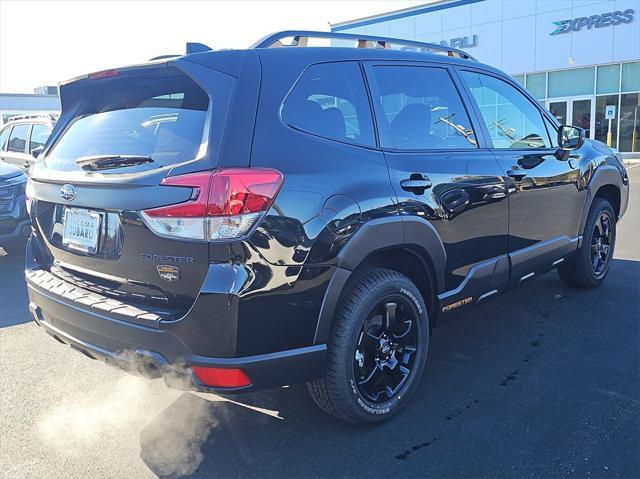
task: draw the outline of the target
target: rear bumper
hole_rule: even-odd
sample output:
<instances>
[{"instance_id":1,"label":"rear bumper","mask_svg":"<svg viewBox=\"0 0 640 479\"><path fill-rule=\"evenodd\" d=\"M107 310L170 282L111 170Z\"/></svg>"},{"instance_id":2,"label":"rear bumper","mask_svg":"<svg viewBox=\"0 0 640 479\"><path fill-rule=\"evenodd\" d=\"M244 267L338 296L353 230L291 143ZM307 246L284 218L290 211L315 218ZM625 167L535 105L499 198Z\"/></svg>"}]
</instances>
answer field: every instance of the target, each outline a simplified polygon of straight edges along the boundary
<instances>
[{"instance_id":1,"label":"rear bumper","mask_svg":"<svg viewBox=\"0 0 640 479\"><path fill-rule=\"evenodd\" d=\"M247 357L231 358L214 358L201 356L190 353L176 336L168 332L111 319L98 314L72 309L57 299L38 290L35 286L29 285L30 311L35 322L59 342L70 346L92 359L99 359L130 372L152 378L163 377L168 386L179 389L227 393L262 389L301 382L319 376L324 365L326 344ZM212 388L203 385L191 371L190 365L226 368L240 368L248 375L252 382L251 386L238 389Z\"/></svg>"},{"instance_id":2,"label":"rear bumper","mask_svg":"<svg viewBox=\"0 0 640 479\"><path fill-rule=\"evenodd\" d=\"M93 359L99 359L130 372L153 378L163 377L168 386L179 389L226 393L262 389L303 382L320 376L323 370L327 345L322 344L263 354L240 357L213 357L196 354L175 331L158 327L157 321L148 324L120 319L110 312L74 301L73 294L60 294L61 287L50 288L32 279L38 271L37 263L30 261L29 250L27 256L26 272L30 311L35 322L54 338ZM241 369L249 376L252 385L241 388L210 388L201 383L191 370L191 366L198 366Z\"/></svg>"}]
</instances>

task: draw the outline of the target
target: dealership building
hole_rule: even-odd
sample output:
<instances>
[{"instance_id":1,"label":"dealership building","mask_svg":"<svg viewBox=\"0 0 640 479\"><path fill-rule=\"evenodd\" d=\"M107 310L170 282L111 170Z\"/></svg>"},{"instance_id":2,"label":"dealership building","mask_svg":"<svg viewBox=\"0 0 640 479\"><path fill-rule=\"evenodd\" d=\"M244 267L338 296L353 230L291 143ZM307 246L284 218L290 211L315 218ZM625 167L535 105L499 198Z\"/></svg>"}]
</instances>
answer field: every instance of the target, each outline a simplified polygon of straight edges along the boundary
<instances>
[{"instance_id":1,"label":"dealership building","mask_svg":"<svg viewBox=\"0 0 640 479\"><path fill-rule=\"evenodd\" d=\"M624 153L640 153L640 17L640 0L443 0L413 8L331 25L331 31L393 37L440 44L464 50L481 62L494 66L508 73L525 87L563 123L576 125L585 129L588 137L606 142L610 130L610 144Z\"/></svg>"}]
</instances>

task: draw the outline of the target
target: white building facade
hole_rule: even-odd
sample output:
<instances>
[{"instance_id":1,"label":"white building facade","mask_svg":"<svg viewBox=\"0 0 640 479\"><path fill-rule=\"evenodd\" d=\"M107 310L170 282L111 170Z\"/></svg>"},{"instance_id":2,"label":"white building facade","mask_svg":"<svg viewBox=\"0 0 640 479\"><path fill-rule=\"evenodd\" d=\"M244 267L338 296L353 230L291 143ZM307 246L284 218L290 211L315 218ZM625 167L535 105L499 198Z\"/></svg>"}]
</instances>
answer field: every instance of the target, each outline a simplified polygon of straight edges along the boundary
<instances>
[{"instance_id":1,"label":"white building facade","mask_svg":"<svg viewBox=\"0 0 640 479\"><path fill-rule=\"evenodd\" d=\"M588 137L606 142L610 128L610 144L623 152L640 153L640 0L444 0L419 7L332 25L332 31L401 38L443 44L465 50L478 60L507 72L523 85L562 122L586 128Z\"/></svg>"}]
</instances>

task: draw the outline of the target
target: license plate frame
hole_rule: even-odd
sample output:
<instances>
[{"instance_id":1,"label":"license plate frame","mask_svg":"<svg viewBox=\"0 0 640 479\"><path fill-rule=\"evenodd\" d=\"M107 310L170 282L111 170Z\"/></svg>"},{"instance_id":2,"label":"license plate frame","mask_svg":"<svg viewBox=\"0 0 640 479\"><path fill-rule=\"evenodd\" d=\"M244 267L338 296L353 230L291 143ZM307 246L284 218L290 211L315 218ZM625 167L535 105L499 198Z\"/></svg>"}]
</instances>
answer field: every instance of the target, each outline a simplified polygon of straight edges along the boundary
<instances>
[{"instance_id":1,"label":"license plate frame","mask_svg":"<svg viewBox=\"0 0 640 479\"><path fill-rule=\"evenodd\" d=\"M80 251L87 254L95 254L98 249L102 219L102 215L98 212L84 209L65 207L62 237L62 244L66 247L72 250ZM84 236L80 234L71 235L68 229L75 225L71 223L75 221L76 232L83 233L84 231Z\"/></svg>"}]
</instances>

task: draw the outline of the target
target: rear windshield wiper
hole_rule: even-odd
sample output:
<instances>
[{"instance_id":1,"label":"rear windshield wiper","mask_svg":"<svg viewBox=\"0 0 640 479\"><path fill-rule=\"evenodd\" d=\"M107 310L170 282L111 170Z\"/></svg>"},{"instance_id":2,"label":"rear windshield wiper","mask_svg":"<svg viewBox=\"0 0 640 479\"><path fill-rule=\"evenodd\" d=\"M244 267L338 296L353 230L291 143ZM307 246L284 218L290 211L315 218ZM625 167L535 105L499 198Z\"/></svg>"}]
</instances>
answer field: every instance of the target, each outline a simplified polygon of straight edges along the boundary
<instances>
[{"instance_id":1,"label":"rear windshield wiper","mask_svg":"<svg viewBox=\"0 0 640 479\"><path fill-rule=\"evenodd\" d=\"M98 155L94 156L88 156L77 159L76 162L82 169L90 171L95 171L120 168L150 163L154 161L151 157L134 155Z\"/></svg>"}]
</instances>

